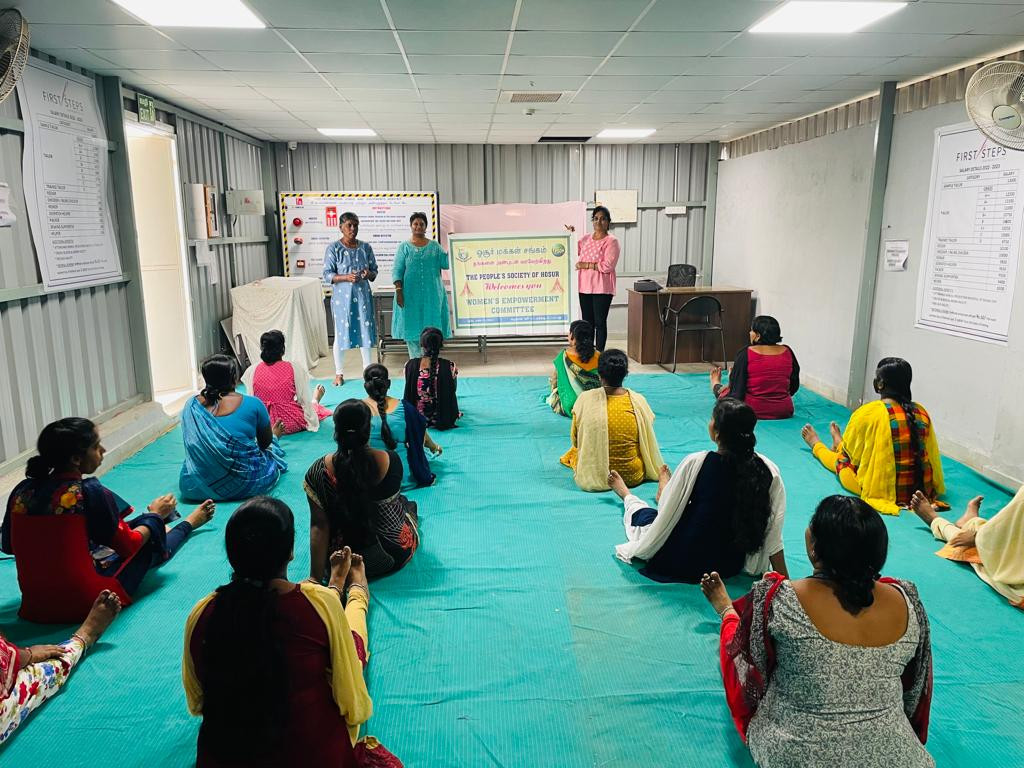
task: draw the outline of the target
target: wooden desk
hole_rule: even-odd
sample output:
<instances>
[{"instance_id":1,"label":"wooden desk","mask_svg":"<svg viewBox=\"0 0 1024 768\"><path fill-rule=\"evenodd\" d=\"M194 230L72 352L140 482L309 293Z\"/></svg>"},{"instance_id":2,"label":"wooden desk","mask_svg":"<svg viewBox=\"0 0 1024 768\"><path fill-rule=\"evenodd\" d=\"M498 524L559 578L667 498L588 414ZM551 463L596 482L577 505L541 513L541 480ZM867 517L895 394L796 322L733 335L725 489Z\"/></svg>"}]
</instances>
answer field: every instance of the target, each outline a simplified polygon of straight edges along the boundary
<instances>
[{"instance_id":1,"label":"wooden desk","mask_svg":"<svg viewBox=\"0 0 1024 768\"><path fill-rule=\"evenodd\" d=\"M717 298L722 305L726 358L731 363L740 349L749 344L749 331L752 318L751 305L751 289L707 286L703 287L666 288L658 292L641 293L628 289L628 315L627 350L629 357L642 364L657 364L662 334L662 326L659 314L659 294L662 308L672 299L673 307L680 306L693 296L708 295ZM677 362L701 362L700 333L681 333L678 340ZM718 332L706 332L705 337L705 360L720 360L721 348ZM672 332L671 328L665 331L665 362L671 364ZM692 318L691 322L701 322L703 318Z\"/></svg>"}]
</instances>

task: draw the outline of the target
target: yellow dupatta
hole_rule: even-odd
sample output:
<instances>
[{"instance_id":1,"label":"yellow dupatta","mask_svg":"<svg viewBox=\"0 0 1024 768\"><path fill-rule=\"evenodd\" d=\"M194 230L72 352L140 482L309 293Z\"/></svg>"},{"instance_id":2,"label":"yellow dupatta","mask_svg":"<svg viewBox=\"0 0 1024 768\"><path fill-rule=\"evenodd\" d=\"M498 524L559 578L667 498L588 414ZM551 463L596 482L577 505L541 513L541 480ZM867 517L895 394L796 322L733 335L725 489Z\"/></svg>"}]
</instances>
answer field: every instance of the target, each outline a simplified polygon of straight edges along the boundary
<instances>
[{"instance_id":1,"label":"yellow dupatta","mask_svg":"<svg viewBox=\"0 0 1024 768\"><path fill-rule=\"evenodd\" d=\"M1001 510L977 529L975 545L982 562L982 567L977 569L979 576L1018 607L1024 608L1024 486L1022 486L1011 501Z\"/></svg>"}]
</instances>

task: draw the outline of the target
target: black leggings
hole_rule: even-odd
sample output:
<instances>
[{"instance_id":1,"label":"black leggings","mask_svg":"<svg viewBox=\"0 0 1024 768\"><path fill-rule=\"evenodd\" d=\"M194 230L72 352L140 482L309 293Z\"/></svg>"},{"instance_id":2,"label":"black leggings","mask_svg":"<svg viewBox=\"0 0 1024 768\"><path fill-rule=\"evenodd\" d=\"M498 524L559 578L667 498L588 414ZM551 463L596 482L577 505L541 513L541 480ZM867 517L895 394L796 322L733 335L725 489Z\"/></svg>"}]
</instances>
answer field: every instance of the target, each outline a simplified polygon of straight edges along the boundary
<instances>
[{"instance_id":1,"label":"black leggings","mask_svg":"<svg viewBox=\"0 0 1024 768\"><path fill-rule=\"evenodd\" d=\"M597 350L604 351L607 337L607 318L613 296L609 294L590 294L581 292L579 296L582 318L593 326L595 331L595 346Z\"/></svg>"}]
</instances>

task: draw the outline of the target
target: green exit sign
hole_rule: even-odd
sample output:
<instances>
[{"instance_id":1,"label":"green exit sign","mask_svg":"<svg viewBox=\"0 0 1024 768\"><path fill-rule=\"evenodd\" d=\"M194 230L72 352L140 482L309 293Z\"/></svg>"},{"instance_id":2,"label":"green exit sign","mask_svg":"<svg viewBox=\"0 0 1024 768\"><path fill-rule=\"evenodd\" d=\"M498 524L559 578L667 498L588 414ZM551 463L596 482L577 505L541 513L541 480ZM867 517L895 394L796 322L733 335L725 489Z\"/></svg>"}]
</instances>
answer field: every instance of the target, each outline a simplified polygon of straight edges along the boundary
<instances>
[{"instance_id":1,"label":"green exit sign","mask_svg":"<svg viewBox=\"0 0 1024 768\"><path fill-rule=\"evenodd\" d=\"M156 122L156 109L154 100L150 97L139 93L137 97L138 119L140 123L152 124Z\"/></svg>"}]
</instances>

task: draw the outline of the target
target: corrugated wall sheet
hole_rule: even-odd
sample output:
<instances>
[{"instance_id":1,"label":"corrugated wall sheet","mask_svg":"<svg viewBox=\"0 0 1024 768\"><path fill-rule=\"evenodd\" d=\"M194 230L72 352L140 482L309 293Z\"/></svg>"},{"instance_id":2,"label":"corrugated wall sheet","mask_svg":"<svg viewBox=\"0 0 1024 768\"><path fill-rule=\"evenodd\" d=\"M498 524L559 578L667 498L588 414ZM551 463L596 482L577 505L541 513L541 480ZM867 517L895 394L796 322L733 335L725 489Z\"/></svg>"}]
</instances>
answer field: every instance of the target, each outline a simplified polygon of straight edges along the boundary
<instances>
[{"instance_id":1,"label":"corrugated wall sheet","mask_svg":"<svg viewBox=\"0 0 1024 768\"><path fill-rule=\"evenodd\" d=\"M89 417L109 410L137 394L128 331L126 285L121 283L4 302L0 302L0 465L34 447L40 429L53 420L73 415ZM41 283L24 205L22 170L22 135L13 132L0 134L0 178L10 186L12 207L18 219L12 227L0 229L0 289L27 288ZM13 95L0 105L0 117L20 118L17 101ZM102 106L102 84L98 84L98 96Z\"/></svg>"},{"instance_id":2,"label":"corrugated wall sheet","mask_svg":"<svg viewBox=\"0 0 1024 768\"><path fill-rule=\"evenodd\" d=\"M277 190L343 190L436 189L443 204L544 203L593 199L595 190L637 188L640 204L703 201L708 157L708 144L560 145L301 144L293 151L281 144L273 145ZM699 264L703 247L704 208L692 207L686 216L666 216L659 207L642 208L637 224L612 226L623 245L620 276L662 273L670 263L685 262Z\"/></svg>"},{"instance_id":3,"label":"corrugated wall sheet","mask_svg":"<svg viewBox=\"0 0 1024 768\"><path fill-rule=\"evenodd\" d=\"M193 323L197 358L201 359L227 347L227 341L222 332L220 322L232 314L230 288L270 275L268 251L266 244L223 244L210 246L217 258L219 277L217 284L212 284L209 270L197 264L194 249L189 248L189 281L192 303ZM216 187L222 193L228 189L253 189L262 187L261 168L261 148L179 116L176 120L177 152L181 184L202 183ZM264 218L260 216L239 216L233 223L225 216L221 235L256 236L264 235Z\"/></svg>"}]
</instances>

